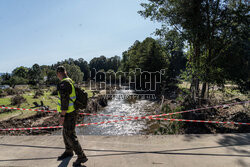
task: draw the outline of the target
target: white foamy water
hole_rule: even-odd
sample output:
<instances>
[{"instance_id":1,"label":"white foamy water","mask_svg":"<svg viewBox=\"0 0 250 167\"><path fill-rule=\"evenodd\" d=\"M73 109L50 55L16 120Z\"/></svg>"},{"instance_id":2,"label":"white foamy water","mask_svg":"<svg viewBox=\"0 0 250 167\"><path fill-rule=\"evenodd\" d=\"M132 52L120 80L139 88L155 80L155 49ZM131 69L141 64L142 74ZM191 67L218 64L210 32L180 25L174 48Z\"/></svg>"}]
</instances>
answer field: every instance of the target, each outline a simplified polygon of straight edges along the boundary
<instances>
[{"instance_id":1,"label":"white foamy water","mask_svg":"<svg viewBox=\"0 0 250 167\"><path fill-rule=\"evenodd\" d=\"M77 135L130 135L145 134L145 130L148 128L147 125L147 120L133 120L131 121L117 122L116 124L115 122L104 124L96 125L92 125L81 127L77 127L76 129ZM146 100L137 100L131 101L124 99L113 99L108 102L108 106L106 107L102 110L97 113L100 114L109 114L113 115L132 116L143 116L147 115L152 114L152 112L148 112L153 110L153 106L154 102ZM114 117L96 116L85 116L84 121L83 119L82 123L94 123L99 122L116 120L127 119L127 118ZM133 91L129 90L119 90L115 93L118 94L126 95L130 95L134 94ZM59 135L60 132L55 133Z\"/></svg>"}]
</instances>

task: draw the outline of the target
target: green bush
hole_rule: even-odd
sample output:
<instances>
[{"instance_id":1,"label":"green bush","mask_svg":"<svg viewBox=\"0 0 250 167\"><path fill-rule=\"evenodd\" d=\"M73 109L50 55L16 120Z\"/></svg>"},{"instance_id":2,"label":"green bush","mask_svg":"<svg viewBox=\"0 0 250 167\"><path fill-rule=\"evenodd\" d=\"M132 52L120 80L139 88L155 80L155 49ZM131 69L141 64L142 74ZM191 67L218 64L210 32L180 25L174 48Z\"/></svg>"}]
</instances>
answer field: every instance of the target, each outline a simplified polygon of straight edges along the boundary
<instances>
[{"instance_id":1,"label":"green bush","mask_svg":"<svg viewBox=\"0 0 250 167\"><path fill-rule=\"evenodd\" d=\"M6 92L2 91L1 93L0 91L0 97L4 97L8 95Z\"/></svg>"},{"instance_id":2,"label":"green bush","mask_svg":"<svg viewBox=\"0 0 250 167\"><path fill-rule=\"evenodd\" d=\"M39 87L38 85L31 85L29 87L32 91L32 89L36 90L40 88Z\"/></svg>"},{"instance_id":3,"label":"green bush","mask_svg":"<svg viewBox=\"0 0 250 167\"><path fill-rule=\"evenodd\" d=\"M162 124L161 121L158 121L159 127L154 133L155 134L163 135L166 134L180 134L182 130L182 128L184 124L183 122L179 122L169 121L167 124ZM173 113L182 111L185 108L182 106L177 106L175 109L171 110L168 104L165 104L162 109L164 113ZM183 119L181 114L176 114L178 115L166 116L165 118L182 119ZM165 123L165 121L163 122Z\"/></svg>"},{"instance_id":4,"label":"green bush","mask_svg":"<svg viewBox=\"0 0 250 167\"><path fill-rule=\"evenodd\" d=\"M28 101L22 96L18 95L17 95L11 98L11 105L18 106L19 106L23 103Z\"/></svg>"},{"instance_id":5,"label":"green bush","mask_svg":"<svg viewBox=\"0 0 250 167\"><path fill-rule=\"evenodd\" d=\"M0 97L4 97L8 95L4 90L0 89Z\"/></svg>"},{"instance_id":6,"label":"green bush","mask_svg":"<svg viewBox=\"0 0 250 167\"><path fill-rule=\"evenodd\" d=\"M5 88L5 92L8 94L6 95L14 95L18 94L18 91L15 89L11 88L7 88L6 90Z\"/></svg>"},{"instance_id":7,"label":"green bush","mask_svg":"<svg viewBox=\"0 0 250 167\"><path fill-rule=\"evenodd\" d=\"M39 96L43 96L44 95L44 91L40 89L36 90L35 93L34 98L38 98Z\"/></svg>"}]
</instances>

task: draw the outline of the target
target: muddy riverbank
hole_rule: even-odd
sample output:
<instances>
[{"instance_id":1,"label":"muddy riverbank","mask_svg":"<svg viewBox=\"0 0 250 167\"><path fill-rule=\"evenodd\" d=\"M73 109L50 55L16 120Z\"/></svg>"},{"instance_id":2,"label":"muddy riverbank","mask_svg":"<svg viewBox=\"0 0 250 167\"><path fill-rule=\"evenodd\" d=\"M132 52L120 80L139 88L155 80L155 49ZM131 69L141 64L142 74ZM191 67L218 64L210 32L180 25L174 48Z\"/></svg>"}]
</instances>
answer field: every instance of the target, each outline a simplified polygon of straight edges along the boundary
<instances>
[{"instance_id":1,"label":"muddy riverbank","mask_svg":"<svg viewBox=\"0 0 250 167\"><path fill-rule=\"evenodd\" d=\"M52 113L38 112L34 115L23 119L17 119L14 117L0 122L0 126L2 129L9 128L19 128L40 127L56 126L60 125L58 123L59 113ZM97 97L90 98L89 101L87 108L86 107L85 112L90 113L95 113L102 109L103 107L107 106L107 100L105 97L101 96L97 96ZM35 130L15 131L0 131L0 135L42 135L51 134L59 129L43 129L41 130ZM79 115L77 123L81 123L84 118L84 116L83 115ZM7 112L9 111L4 111Z\"/></svg>"}]
</instances>

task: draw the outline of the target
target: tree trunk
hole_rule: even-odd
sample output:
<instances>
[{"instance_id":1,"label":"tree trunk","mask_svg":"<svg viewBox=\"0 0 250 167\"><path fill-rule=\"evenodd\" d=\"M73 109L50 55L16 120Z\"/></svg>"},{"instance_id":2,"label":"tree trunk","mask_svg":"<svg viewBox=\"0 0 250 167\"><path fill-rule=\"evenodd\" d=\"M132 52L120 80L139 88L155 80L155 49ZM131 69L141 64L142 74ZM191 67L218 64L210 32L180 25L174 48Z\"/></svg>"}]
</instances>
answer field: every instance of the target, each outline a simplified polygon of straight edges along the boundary
<instances>
[{"instance_id":1,"label":"tree trunk","mask_svg":"<svg viewBox=\"0 0 250 167\"><path fill-rule=\"evenodd\" d=\"M208 100L210 95L209 92L210 86L208 82L207 87L207 98Z\"/></svg>"},{"instance_id":2,"label":"tree trunk","mask_svg":"<svg viewBox=\"0 0 250 167\"><path fill-rule=\"evenodd\" d=\"M192 79L190 87L191 96L192 100L195 100L195 88L194 90L195 86L194 76L192 76Z\"/></svg>"},{"instance_id":3,"label":"tree trunk","mask_svg":"<svg viewBox=\"0 0 250 167\"><path fill-rule=\"evenodd\" d=\"M205 99L206 92L207 88L207 82L203 82L201 93L201 99Z\"/></svg>"},{"instance_id":4,"label":"tree trunk","mask_svg":"<svg viewBox=\"0 0 250 167\"><path fill-rule=\"evenodd\" d=\"M199 75L200 65L200 49L199 34L197 36L195 47L195 62L194 60L195 68L195 77L194 75L195 81L194 79L195 86L194 84L195 88L195 99L194 99L197 104L198 101L198 104L200 99L199 92L200 94L199 81L200 83L198 76L196 75Z\"/></svg>"}]
</instances>

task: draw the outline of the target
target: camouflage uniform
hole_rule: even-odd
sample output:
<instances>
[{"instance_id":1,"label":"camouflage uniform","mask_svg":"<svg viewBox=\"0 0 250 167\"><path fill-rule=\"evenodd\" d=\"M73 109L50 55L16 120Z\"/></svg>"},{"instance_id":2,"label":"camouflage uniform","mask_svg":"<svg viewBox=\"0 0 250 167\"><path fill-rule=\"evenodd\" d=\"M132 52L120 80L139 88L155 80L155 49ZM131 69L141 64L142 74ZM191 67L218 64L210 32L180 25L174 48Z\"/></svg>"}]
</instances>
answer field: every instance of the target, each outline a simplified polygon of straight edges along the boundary
<instances>
[{"instance_id":1,"label":"camouflage uniform","mask_svg":"<svg viewBox=\"0 0 250 167\"><path fill-rule=\"evenodd\" d=\"M66 113L63 125L63 137L65 145L66 152L73 152L73 151L80 157L86 157L77 138L75 130L76 121L77 119L77 115L78 111L76 110L70 113ZM59 91L61 98L61 110L68 110L69 100L69 95L71 94L72 90L71 84L67 81L63 81L58 84L57 89Z\"/></svg>"}]
</instances>

